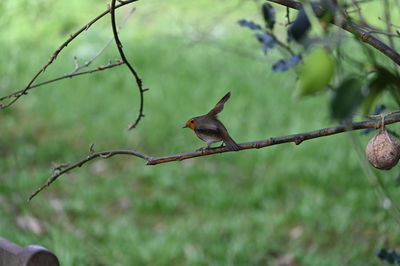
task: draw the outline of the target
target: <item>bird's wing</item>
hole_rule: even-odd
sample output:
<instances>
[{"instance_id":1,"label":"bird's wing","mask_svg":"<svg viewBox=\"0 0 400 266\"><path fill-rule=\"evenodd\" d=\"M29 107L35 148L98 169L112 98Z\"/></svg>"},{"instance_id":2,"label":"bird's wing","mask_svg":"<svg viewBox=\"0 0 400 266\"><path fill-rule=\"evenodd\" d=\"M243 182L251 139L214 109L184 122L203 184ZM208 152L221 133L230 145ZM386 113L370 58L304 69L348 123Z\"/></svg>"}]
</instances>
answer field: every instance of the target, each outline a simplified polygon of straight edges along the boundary
<instances>
[{"instance_id":1,"label":"bird's wing","mask_svg":"<svg viewBox=\"0 0 400 266\"><path fill-rule=\"evenodd\" d=\"M208 124L201 126L203 125L196 125L194 129L200 133L208 135L219 135L220 133L220 132L219 128L215 125L208 123Z\"/></svg>"},{"instance_id":2,"label":"bird's wing","mask_svg":"<svg viewBox=\"0 0 400 266\"><path fill-rule=\"evenodd\" d=\"M225 102L227 102L229 99L231 95L231 94L229 91L215 106L207 115L215 116L223 110Z\"/></svg>"}]
</instances>

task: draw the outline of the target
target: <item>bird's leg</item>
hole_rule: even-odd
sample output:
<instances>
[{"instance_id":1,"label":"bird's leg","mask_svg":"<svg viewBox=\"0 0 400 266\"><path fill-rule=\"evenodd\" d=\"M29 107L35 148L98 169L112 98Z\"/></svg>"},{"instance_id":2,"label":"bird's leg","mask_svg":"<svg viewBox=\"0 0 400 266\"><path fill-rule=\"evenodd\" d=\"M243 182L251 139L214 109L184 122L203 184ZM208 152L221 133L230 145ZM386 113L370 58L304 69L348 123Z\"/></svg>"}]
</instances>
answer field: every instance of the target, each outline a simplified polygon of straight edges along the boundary
<instances>
[{"instance_id":1,"label":"bird's leg","mask_svg":"<svg viewBox=\"0 0 400 266\"><path fill-rule=\"evenodd\" d=\"M196 151L200 151L204 152L204 151L212 148L210 147L212 143L207 143L207 146L206 147L202 147L196 150Z\"/></svg>"},{"instance_id":2,"label":"bird's leg","mask_svg":"<svg viewBox=\"0 0 400 266\"><path fill-rule=\"evenodd\" d=\"M204 152L205 150L210 149L210 145L209 144L205 147L202 147L198 149L196 149L196 151L200 151Z\"/></svg>"}]
</instances>

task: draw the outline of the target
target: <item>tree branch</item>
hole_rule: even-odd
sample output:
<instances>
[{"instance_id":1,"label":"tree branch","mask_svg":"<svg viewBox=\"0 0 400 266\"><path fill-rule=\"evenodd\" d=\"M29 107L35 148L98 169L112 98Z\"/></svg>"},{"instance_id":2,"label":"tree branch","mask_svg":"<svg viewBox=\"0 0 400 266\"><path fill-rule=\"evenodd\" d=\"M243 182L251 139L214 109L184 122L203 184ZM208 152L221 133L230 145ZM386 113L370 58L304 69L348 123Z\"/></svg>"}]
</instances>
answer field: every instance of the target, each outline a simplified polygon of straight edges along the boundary
<instances>
[{"instance_id":1,"label":"tree branch","mask_svg":"<svg viewBox=\"0 0 400 266\"><path fill-rule=\"evenodd\" d=\"M351 33L360 39L364 42L370 45L381 52L388 57L394 62L398 65L400 65L400 55L396 51L386 44L377 38L373 36L355 24L349 21L347 21L342 18L340 19L332 19L331 23ZM265 0L267 1L279 4L288 7L295 9L302 9L302 3L292 0ZM321 16L324 10L320 9L315 10L317 16Z\"/></svg>"},{"instance_id":2,"label":"tree branch","mask_svg":"<svg viewBox=\"0 0 400 266\"><path fill-rule=\"evenodd\" d=\"M144 92L149 89L143 89L142 84L142 80L127 59L123 50L123 46L118 36L118 32L115 19L115 11L116 5L115 7L116 0L112 0L111 3L110 13L111 17L111 22L114 39L118 50L122 59L125 63L134 77L138 88L139 89L140 99L140 105L138 114L136 119L130 126L129 124L128 130L132 129L138 124L142 117L144 117L143 111L144 105Z\"/></svg>"},{"instance_id":3,"label":"tree branch","mask_svg":"<svg viewBox=\"0 0 400 266\"><path fill-rule=\"evenodd\" d=\"M8 98L17 97L20 95L22 95L28 91L28 90L41 86L57 81L68 78L73 78L71 77L92 73L104 70L118 66L125 63L121 60L117 60L116 63L109 63L106 65L100 66L90 70L78 72L73 72L75 73L68 74L49 80L32 85L26 89L18 91L2 97L0 97L0 101L1 101Z\"/></svg>"},{"instance_id":4,"label":"tree branch","mask_svg":"<svg viewBox=\"0 0 400 266\"><path fill-rule=\"evenodd\" d=\"M6 108L10 106L18 100L22 95L26 95L31 86L34 82L47 68L50 65L54 62L60 52L71 42L80 34L88 29L101 18L110 12L110 10L106 10L77 31L77 32L73 33L68 39L55 50L48 61L36 74L20 93L16 93L13 99L9 102L5 104L0 104L0 110ZM129 4L139 0L126 0L115 6L115 9L123 6L127 4ZM9 97L3 97L2 100L3 100Z\"/></svg>"},{"instance_id":5,"label":"tree branch","mask_svg":"<svg viewBox=\"0 0 400 266\"><path fill-rule=\"evenodd\" d=\"M74 57L75 64L75 68L68 74L73 74L77 72L83 68L87 67L90 65L110 46L114 39L114 37L110 37L112 38L106 43L104 47L95 54L92 58L87 61L82 65L79 64L78 59L77 57ZM123 22L119 25L118 32L123 28L136 9L137 8L133 7L123 20Z\"/></svg>"},{"instance_id":6,"label":"tree branch","mask_svg":"<svg viewBox=\"0 0 400 266\"><path fill-rule=\"evenodd\" d=\"M175 161L180 161L192 158L206 156L219 153L232 152L225 147L213 148L205 150L155 157L151 156L132 150L113 150L98 152L94 152L92 144L89 149L90 153L87 157L71 164L63 164L54 168L53 175L49 178L47 182L30 195L29 200L30 200L55 181L62 175L73 169L80 167L88 162L97 158L107 159L115 155L129 155L141 158L147 161L147 165L153 165ZM332 127L291 135L278 137L273 137L266 139L257 141L242 143L238 144L241 150L252 149L257 149L279 144L293 142L297 145L301 144L304 141L316 138L323 137L350 131L371 128L380 128L384 123L385 125L400 122L400 113L394 112L384 116L380 115L377 120L370 120L359 122L349 123Z\"/></svg>"}]
</instances>

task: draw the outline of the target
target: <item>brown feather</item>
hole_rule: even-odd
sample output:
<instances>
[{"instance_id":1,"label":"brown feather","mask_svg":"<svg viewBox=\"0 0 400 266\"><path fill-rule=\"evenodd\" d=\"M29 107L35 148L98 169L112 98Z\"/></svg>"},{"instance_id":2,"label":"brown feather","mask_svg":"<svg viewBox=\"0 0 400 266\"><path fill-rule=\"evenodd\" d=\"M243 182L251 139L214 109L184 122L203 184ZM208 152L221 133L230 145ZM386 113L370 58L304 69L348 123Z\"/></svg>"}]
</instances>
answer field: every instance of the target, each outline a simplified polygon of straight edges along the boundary
<instances>
[{"instance_id":1,"label":"brown feather","mask_svg":"<svg viewBox=\"0 0 400 266\"><path fill-rule=\"evenodd\" d=\"M215 143L216 142L223 141L229 149L237 151L241 149L239 146L230 136L227 130L221 121L214 117L207 116L203 116L199 118L199 123L195 126L194 130L197 136L207 142L206 139L211 140L213 139Z\"/></svg>"},{"instance_id":2,"label":"brown feather","mask_svg":"<svg viewBox=\"0 0 400 266\"><path fill-rule=\"evenodd\" d=\"M229 99L231 95L229 91L215 106L212 110L205 115L194 117L186 122L184 127L188 127L192 129L196 134L199 138L207 143L207 148L209 148L212 143L220 142L223 141L227 147L231 150L237 151L240 150L240 146L231 138L227 130L221 121L217 119L216 115L222 111L224 107L224 105Z\"/></svg>"},{"instance_id":3,"label":"brown feather","mask_svg":"<svg viewBox=\"0 0 400 266\"><path fill-rule=\"evenodd\" d=\"M215 116L223 110L225 102L227 102L229 99L231 95L231 94L229 91L215 106L207 115L214 116Z\"/></svg>"},{"instance_id":4,"label":"brown feather","mask_svg":"<svg viewBox=\"0 0 400 266\"><path fill-rule=\"evenodd\" d=\"M238 151L240 150L240 146L231 138L228 132L225 127L224 127L222 123L220 124L223 126L224 130L220 130L220 134L223 141L230 150Z\"/></svg>"}]
</instances>

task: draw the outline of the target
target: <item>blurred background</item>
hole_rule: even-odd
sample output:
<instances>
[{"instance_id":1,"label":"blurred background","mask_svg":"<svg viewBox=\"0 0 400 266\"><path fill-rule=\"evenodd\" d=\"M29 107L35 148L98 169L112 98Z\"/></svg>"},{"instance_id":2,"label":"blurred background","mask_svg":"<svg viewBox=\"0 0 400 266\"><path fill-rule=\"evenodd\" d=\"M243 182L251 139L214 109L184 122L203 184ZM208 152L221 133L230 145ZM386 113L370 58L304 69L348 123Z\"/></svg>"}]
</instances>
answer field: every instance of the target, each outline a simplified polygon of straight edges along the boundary
<instances>
[{"instance_id":1,"label":"blurred background","mask_svg":"<svg viewBox=\"0 0 400 266\"><path fill-rule=\"evenodd\" d=\"M292 96L296 81L296 69L278 73L272 73L271 65L282 57L277 50L265 56L249 30L239 27L237 21L244 18L263 24L259 9L262 2L238 0L164 1L154 0L134 3L117 10L118 22L123 21L132 8L137 8L119 33L126 54L149 89L145 94L145 117L134 130L127 132L127 127L136 117L139 106L139 96L133 78L125 66L61 81L33 89L10 108L0 110L0 235L20 245L39 244L55 252L63 265L372 265L379 263L373 252L382 247L399 245L398 225L377 196L373 185L364 174L351 141L351 135L365 145L372 135L362 136L357 132L326 137L304 142L300 145L286 144L261 149L215 155L153 166L145 166L145 161L135 157L121 156L93 161L64 175L30 202L28 196L48 179L53 165L79 160L89 154L89 145L94 142L96 151L112 149L132 149L156 156L192 151L204 145L191 131L182 129L187 119L208 112L227 91L233 93L220 117L237 143L304 132L335 125L329 118L329 93L299 99ZM87 0L51 1L6 0L0 2L0 59L0 96L22 89L45 63L56 48L78 29L106 9L106 1ZM39 80L43 81L69 73L75 68L74 57L82 64L96 55L112 37L109 15L105 17L67 46ZM395 198L398 189L395 185L396 170L379 174L383 184ZM93 68L120 57L113 43L89 68ZM286 39L284 28L286 9L277 7L279 38ZM348 35L348 50L354 45Z\"/></svg>"}]
</instances>

